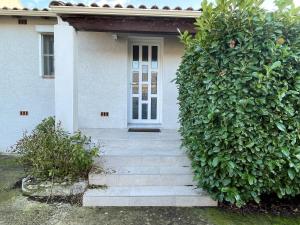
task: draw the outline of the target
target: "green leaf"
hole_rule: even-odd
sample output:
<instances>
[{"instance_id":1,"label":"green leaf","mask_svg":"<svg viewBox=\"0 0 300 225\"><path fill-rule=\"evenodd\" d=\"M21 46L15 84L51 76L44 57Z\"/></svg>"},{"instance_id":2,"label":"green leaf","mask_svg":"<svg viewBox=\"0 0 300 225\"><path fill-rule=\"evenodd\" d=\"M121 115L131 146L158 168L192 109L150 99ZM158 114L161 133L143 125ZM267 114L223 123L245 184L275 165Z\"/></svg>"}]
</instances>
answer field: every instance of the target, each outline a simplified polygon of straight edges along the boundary
<instances>
[{"instance_id":1,"label":"green leaf","mask_svg":"<svg viewBox=\"0 0 300 225\"><path fill-rule=\"evenodd\" d=\"M217 166L219 162L219 158L217 157L215 157L212 162L212 166L215 167Z\"/></svg>"},{"instance_id":2,"label":"green leaf","mask_svg":"<svg viewBox=\"0 0 300 225\"><path fill-rule=\"evenodd\" d=\"M276 125L278 129L284 132L286 131L286 130L285 126L281 123L277 122Z\"/></svg>"},{"instance_id":3,"label":"green leaf","mask_svg":"<svg viewBox=\"0 0 300 225\"><path fill-rule=\"evenodd\" d=\"M290 153L288 148L284 147L286 148L282 148L281 151L284 156L289 157Z\"/></svg>"},{"instance_id":4,"label":"green leaf","mask_svg":"<svg viewBox=\"0 0 300 225\"><path fill-rule=\"evenodd\" d=\"M252 185L255 183L256 179L256 178L250 175L248 177L248 182L251 186Z\"/></svg>"},{"instance_id":5,"label":"green leaf","mask_svg":"<svg viewBox=\"0 0 300 225\"><path fill-rule=\"evenodd\" d=\"M235 167L235 163L230 161L229 163L228 161L228 165L230 166L230 168L234 169Z\"/></svg>"},{"instance_id":6,"label":"green leaf","mask_svg":"<svg viewBox=\"0 0 300 225\"><path fill-rule=\"evenodd\" d=\"M288 176L289 176L291 180L293 180L295 176L295 174L294 170L290 168L289 170L288 168Z\"/></svg>"},{"instance_id":7,"label":"green leaf","mask_svg":"<svg viewBox=\"0 0 300 225\"><path fill-rule=\"evenodd\" d=\"M226 186L231 182L231 179L224 179L223 181L223 185Z\"/></svg>"},{"instance_id":8,"label":"green leaf","mask_svg":"<svg viewBox=\"0 0 300 225\"><path fill-rule=\"evenodd\" d=\"M278 61L274 62L271 66L271 68L272 70L281 66L281 61Z\"/></svg>"},{"instance_id":9,"label":"green leaf","mask_svg":"<svg viewBox=\"0 0 300 225\"><path fill-rule=\"evenodd\" d=\"M299 161L300 159L300 154L298 154L296 155L295 156Z\"/></svg>"}]
</instances>

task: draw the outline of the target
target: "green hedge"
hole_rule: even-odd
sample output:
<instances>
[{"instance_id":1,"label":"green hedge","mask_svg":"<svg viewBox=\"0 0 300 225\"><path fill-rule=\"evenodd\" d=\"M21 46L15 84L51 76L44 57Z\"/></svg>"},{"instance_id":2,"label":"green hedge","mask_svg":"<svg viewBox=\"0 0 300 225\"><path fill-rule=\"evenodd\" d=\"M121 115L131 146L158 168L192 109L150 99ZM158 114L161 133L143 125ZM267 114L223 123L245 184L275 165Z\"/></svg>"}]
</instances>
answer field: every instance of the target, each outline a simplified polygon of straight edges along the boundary
<instances>
[{"instance_id":1,"label":"green hedge","mask_svg":"<svg viewBox=\"0 0 300 225\"><path fill-rule=\"evenodd\" d=\"M203 2L202 6L203 10L202 16L196 22L197 33L194 37L186 33L181 34L181 38L185 45L185 54L177 74L176 82L179 88L179 97L181 132L183 139L183 144L188 150L191 157L196 179L199 185L209 192L211 196L220 201L228 201L239 206L253 200L259 203L261 194L276 193L280 198L300 194L300 59L300 33L299 8L295 8L290 1L276 1L279 8L276 12L268 12L260 8L260 0L219 0L216 6Z\"/></svg>"}]
</instances>

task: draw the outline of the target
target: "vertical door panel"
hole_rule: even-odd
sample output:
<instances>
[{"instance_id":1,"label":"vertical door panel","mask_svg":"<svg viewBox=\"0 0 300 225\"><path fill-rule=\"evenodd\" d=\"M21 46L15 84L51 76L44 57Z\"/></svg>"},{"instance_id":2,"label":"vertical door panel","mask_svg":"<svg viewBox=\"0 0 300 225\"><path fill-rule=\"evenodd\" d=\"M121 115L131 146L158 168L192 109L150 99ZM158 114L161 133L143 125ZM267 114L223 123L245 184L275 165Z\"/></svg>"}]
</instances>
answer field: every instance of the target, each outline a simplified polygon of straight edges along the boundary
<instances>
[{"instance_id":1,"label":"vertical door panel","mask_svg":"<svg viewBox=\"0 0 300 225\"><path fill-rule=\"evenodd\" d=\"M153 123L158 121L158 100L159 102L158 93L158 76L160 75L158 71L159 66L158 53L159 50L158 45L146 44L133 44L131 48L132 57L131 60L131 99L130 97L131 105L131 113L130 118L131 122L142 123Z\"/></svg>"}]
</instances>

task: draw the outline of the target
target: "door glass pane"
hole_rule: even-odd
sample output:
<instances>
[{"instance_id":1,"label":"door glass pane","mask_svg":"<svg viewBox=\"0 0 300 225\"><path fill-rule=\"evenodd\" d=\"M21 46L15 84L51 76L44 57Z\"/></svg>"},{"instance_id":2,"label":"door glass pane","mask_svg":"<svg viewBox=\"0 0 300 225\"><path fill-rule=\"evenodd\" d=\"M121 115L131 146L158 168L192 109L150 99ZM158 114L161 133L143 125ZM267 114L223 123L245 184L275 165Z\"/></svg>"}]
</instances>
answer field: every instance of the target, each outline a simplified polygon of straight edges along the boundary
<instances>
[{"instance_id":1,"label":"door glass pane","mask_svg":"<svg viewBox=\"0 0 300 225\"><path fill-rule=\"evenodd\" d=\"M148 60L148 46L142 46L142 61L147 62Z\"/></svg>"},{"instance_id":2,"label":"door glass pane","mask_svg":"<svg viewBox=\"0 0 300 225\"><path fill-rule=\"evenodd\" d=\"M142 100L148 100L148 85L147 84L143 84L142 87Z\"/></svg>"},{"instance_id":3,"label":"door glass pane","mask_svg":"<svg viewBox=\"0 0 300 225\"><path fill-rule=\"evenodd\" d=\"M142 119L147 119L148 117L148 104L142 104Z\"/></svg>"},{"instance_id":4,"label":"door glass pane","mask_svg":"<svg viewBox=\"0 0 300 225\"><path fill-rule=\"evenodd\" d=\"M139 67L139 46L134 45L133 48L133 52L132 67L134 69L138 69Z\"/></svg>"},{"instance_id":5,"label":"door glass pane","mask_svg":"<svg viewBox=\"0 0 300 225\"><path fill-rule=\"evenodd\" d=\"M153 69L157 69L158 67L158 46L152 46L152 51L151 62L151 66Z\"/></svg>"},{"instance_id":6,"label":"door glass pane","mask_svg":"<svg viewBox=\"0 0 300 225\"><path fill-rule=\"evenodd\" d=\"M157 99L156 97L152 97L151 100L151 119L157 119Z\"/></svg>"},{"instance_id":7,"label":"door glass pane","mask_svg":"<svg viewBox=\"0 0 300 225\"><path fill-rule=\"evenodd\" d=\"M152 72L151 75L151 94L157 94L157 72Z\"/></svg>"},{"instance_id":8,"label":"door glass pane","mask_svg":"<svg viewBox=\"0 0 300 225\"><path fill-rule=\"evenodd\" d=\"M143 65L142 68L142 81L147 82L148 80L148 65Z\"/></svg>"},{"instance_id":9,"label":"door glass pane","mask_svg":"<svg viewBox=\"0 0 300 225\"><path fill-rule=\"evenodd\" d=\"M139 92L139 73L138 71L134 71L133 73L132 86L132 93L134 94L138 94Z\"/></svg>"},{"instance_id":10,"label":"door glass pane","mask_svg":"<svg viewBox=\"0 0 300 225\"><path fill-rule=\"evenodd\" d=\"M132 119L138 119L139 109L139 98L137 97L133 97L132 100Z\"/></svg>"}]
</instances>

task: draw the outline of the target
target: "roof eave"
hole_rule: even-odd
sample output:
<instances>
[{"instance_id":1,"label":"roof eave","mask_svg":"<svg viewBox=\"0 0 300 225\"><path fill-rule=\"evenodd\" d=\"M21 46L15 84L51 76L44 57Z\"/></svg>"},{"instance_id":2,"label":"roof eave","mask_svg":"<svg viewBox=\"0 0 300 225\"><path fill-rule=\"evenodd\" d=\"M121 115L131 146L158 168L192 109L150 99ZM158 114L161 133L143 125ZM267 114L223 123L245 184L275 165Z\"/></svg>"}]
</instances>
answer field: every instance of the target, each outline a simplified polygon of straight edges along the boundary
<instances>
[{"instance_id":1,"label":"roof eave","mask_svg":"<svg viewBox=\"0 0 300 225\"><path fill-rule=\"evenodd\" d=\"M86 15L100 15L123 16L137 16L158 17L162 17L185 18L197 18L201 15L200 11L175 10L145 9L120 8L113 8L95 7L65 6L51 6L51 12L58 14L64 14L64 15L68 14L72 14L79 15L77 14Z\"/></svg>"},{"instance_id":2,"label":"roof eave","mask_svg":"<svg viewBox=\"0 0 300 225\"><path fill-rule=\"evenodd\" d=\"M4 9L6 10L0 9L0 16L20 16L37 17L56 17L58 16L54 13L49 11L44 11L26 10L20 10Z\"/></svg>"}]
</instances>

